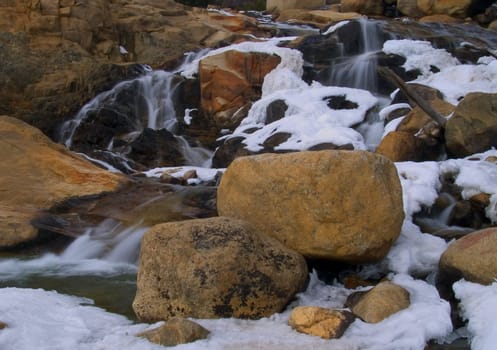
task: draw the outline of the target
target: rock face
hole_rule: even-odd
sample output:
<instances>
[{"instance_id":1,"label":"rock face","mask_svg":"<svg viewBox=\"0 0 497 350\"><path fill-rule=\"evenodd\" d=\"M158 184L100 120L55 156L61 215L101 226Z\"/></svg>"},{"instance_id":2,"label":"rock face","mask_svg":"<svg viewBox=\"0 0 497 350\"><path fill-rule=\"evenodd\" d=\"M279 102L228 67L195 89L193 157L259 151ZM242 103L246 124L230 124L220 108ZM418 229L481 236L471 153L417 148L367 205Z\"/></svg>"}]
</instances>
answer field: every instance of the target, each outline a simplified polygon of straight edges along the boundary
<instances>
[{"instance_id":1,"label":"rock face","mask_svg":"<svg viewBox=\"0 0 497 350\"><path fill-rule=\"evenodd\" d=\"M445 130L445 134L447 150L452 156L459 157L463 157L486 150L497 145L497 94L477 93L469 93L457 106L453 115L447 122Z\"/></svg>"},{"instance_id":2,"label":"rock face","mask_svg":"<svg viewBox=\"0 0 497 350\"><path fill-rule=\"evenodd\" d=\"M5 116L0 116L0 151L1 163L0 190L2 194L0 202L0 247L8 247L37 238L37 231L30 225L30 221L36 214L38 210L47 209L56 203L72 197L94 194L115 190L126 182L124 177L103 170L70 152L63 147L52 142L38 130L17 119Z\"/></svg>"},{"instance_id":3,"label":"rock face","mask_svg":"<svg viewBox=\"0 0 497 350\"><path fill-rule=\"evenodd\" d=\"M493 283L497 277L497 228L490 228L471 233L451 244L443 254L440 260L438 284L442 284L449 287L456 281L462 278L470 281L487 285Z\"/></svg>"},{"instance_id":4,"label":"rock face","mask_svg":"<svg viewBox=\"0 0 497 350\"><path fill-rule=\"evenodd\" d=\"M142 241L136 296L132 306L140 319L146 322L167 319L177 316L201 318L211 318L232 317L253 319L268 316L283 309L296 293L304 287L307 277L307 267L303 258L271 238L259 235L244 222L222 217L200 220L195 220L163 224L155 226L146 233Z\"/></svg>"},{"instance_id":5,"label":"rock face","mask_svg":"<svg viewBox=\"0 0 497 350\"><path fill-rule=\"evenodd\" d=\"M335 310L312 306L302 306L293 309L288 322L291 327L299 332L320 337L325 339L340 338L355 318L349 311L341 310Z\"/></svg>"},{"instance_id":6,"label":"rock face","mask_svg":"<svg viewBox=\"0 0 497 350\"><path fill-rule=\"evenodd\" d=\"M410 299L409 292L403 288L390 282L382 282L360 297L351 307L352 313L366 322L371 323L378 323L397 312L409 307L410 303Z\"/></svg>"},{"instance_id":7,"label":"rock face","mask_svg":"<svg viewBox=\"0 0 497 350\"><path fill-rule=\"evenodd\" d=\"M346 12L357 12L362 14L371 15L383 15L383 2L375 0L341 0L341 11Z\"/></svg>"},{"instance_id":8,"label":"rock face","mask_svg":"<svg viewBox=\"0 0 497 350\"><path fill-rule=\"evenodd\" d=\"M196 323L187 319L181 318L173 318L164 325L158 328L143 332L136 336L145 338L151 342L157 344L164 346L175 346L180 344L184 344L207 338L210 332L208 330Z\"/></svg>"},{"instance_id":9,"label":"rock face","mask_svg":"<svg viewBox=\"0 0 497 350\"><path fill-rule=\"evenodd\" d=\"M266 0L266 9L269 11L276 9L282 11L288 9L313 9L321 7L325 5L325 1L323 0Z\"/></svg>"},{"instance_id":10,"label":"rock face","mask_svg":"<svg viewBox=\"0 0 497 350\"><path fill-rule=\"evenodd\" d=\"M429 15L447 15L460 18L464 18L473 16L478 13L484 12L486 8L492 4L491 0L436 0L398 0L380 1L370 0L366 1L356 0L341 0L341 11L354 11L368 15L387 15L394 16L396 12L389 14L388 10L392 5L396 5L397 10L402 14L406 16L417 18Z\"/></svg>"},{"instance_id":11,"label":"rock face","mask_svg":"<svg viewBox=\"0 0 497 350\"><path fill-rule=\"evenodd\" d=\"M280 155L268 154L238 158L229 167L223 177L218 190L218 210L220 215L243 219L251 223L259 231L277 239L289 247L308 257L339 260L354 263L379 260L384 257L399 234L404 215L400 182L394 164L384 157L361 151L317 151L293 153Z\"/></svg>"},{"instance_id":12,"label":"rock face","mask_svg":"<svg viewBox=\"0 0 497 350\"><path fill-rule=\"evenodd\" d=\"M184 52L194 51L209 45L216 46L220 41L229 42L235 39L239 33L247 33L255 30L255 24L245 16L220 16L205 10L188 8L172 0L114 0L110 1L90 0L84 1L3 1L0 5L0 58L3 68L0 72L0 113L21 118L55 138L56 126L64 119L74 115L82 105L100 92L108 89L120 81L138 76L135 70L137 64L146 64L156 68L172 68L182 60Z\"/></svg>"},{"instance_id":13,"label":"rock face","mask_svg":"<svg viewBox=\"0 0 497 350\"><path fill-rule=\"evenodd\" d=\"M226 128L234 129L247 114L252 102L260 98L262 85L265 76L279 64L281 60L279 56L256 52L246 53L232 50L216 55L207 57L201 60L199 67L199 72L201 88L201 107L204 113L212 117L219 129Z\"/></svg>"}]
</instances>

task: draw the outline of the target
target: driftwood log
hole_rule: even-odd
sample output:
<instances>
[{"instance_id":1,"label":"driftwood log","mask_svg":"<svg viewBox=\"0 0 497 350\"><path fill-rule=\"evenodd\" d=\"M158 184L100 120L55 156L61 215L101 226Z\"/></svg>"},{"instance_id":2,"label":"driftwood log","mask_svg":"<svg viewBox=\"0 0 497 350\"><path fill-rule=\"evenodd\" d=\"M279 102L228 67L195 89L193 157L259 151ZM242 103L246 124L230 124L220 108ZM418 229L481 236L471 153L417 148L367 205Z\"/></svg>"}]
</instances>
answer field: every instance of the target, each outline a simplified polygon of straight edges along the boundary
<instances>
[{"instance_id":1,"label":"driftwood log","mask_svg":"<svg viewBox=\"0 0 497 350\"><path fill-rule=\"evenodd\" d=\"M412 89L395 73L391 69L384 67L378 66L378 72L387 79L400 89L407 97L411 106L418 106L432 119L442 128L445 128L446 118L439 113L424 99L413 89Z\"/></svg>"}]
</instances>

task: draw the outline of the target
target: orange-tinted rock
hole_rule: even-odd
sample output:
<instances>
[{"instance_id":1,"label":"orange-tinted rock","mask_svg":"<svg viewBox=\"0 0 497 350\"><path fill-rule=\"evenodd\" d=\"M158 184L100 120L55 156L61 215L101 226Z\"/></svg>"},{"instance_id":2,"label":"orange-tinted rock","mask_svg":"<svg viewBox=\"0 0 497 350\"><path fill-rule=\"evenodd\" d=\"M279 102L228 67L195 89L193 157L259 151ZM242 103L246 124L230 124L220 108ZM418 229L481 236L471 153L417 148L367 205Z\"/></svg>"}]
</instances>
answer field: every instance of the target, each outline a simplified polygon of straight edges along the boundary
<instances>
[{"instance_id":1,"label":"orange-tinted rock","mask_svg":"<svg viewBox=\"0 0 497 350\"><path fill-rule=\"evenodd\" d=\"M246 220L256 227L260 232L277 239L289 247L308 257L345 261L355 263L380 260L387 254L393 242L399 235L404 216L400 183L395 166L385 157L362 151L310 151L284 154L267 154L237 158L228 168L222 178L218 191L218 210L220 215Z\"/></svg>"},{"instance_id":2,"label":"orange-tinted rock","mask_svg":"<svg viewBox=\"0 0 497 350\"><path fill-rule=\"evenodd\" d=\"M258 52L247 53L231 50L217 55L207 57L201 60L199 70L201 89L201 107L204 113L212 117L218 128L235 128L246 115L251 102L256 100L260 97L262 84L265 76L279 64L281 59L277 56Z\"/></svg>"},{"instance_id":3,"label":"orange-tinted rock","mask_svg":"<svg viewBox=\"0 0 497 350\"><path fill-rule=\"evenodd\" d=\"M497 228L494 227L474 232L463 237L452 243L442 255L440 260L439 269L439 282L450 288L451 284L462 278L469 281L487 285L493 283L497 277Z\"/></svg>"},{"instance_id":4,"label":"orange-tinted rock","mask_svg":"<svg viewBox=\"0 0 497 350\"><path fill-rule=\"evenodd\" d=\"M116 190L121 185L127 181L124 177L109 172L95 166L86 160L69 151L64 147L52 142L38 130L14 118L1 115L0 120L0 157L2 161L0 167L0 190L2 194L0 201L0 247L8 247L37 238L37 230L30 225L30 221L35 217L39 210L48 209L56 203L72 197L81 196Z\"/></svg>"},{"instance_id":5,"label":"orange-tinted rock","mask_svg":"<svg viewBox=\"0 0 497 350\"><path fill-rule=\"evenodd\" d=\"M354 316L349 311L328 309L314 306L301 306L293 309L288 322L291 327L299 332L327 339L331 339L340 338L354 320Z\"/></svg>"}]
</instances>

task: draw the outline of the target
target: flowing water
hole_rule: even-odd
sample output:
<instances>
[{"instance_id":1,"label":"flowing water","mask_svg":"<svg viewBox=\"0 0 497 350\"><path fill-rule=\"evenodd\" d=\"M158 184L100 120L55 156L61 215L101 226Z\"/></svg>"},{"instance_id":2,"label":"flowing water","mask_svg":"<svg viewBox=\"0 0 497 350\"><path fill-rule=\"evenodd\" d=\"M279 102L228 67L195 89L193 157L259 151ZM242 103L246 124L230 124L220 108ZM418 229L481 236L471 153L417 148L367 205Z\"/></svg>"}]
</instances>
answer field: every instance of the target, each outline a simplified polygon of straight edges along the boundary
<instances>
[{"instance_id":1,"label":"flowing water","mask_svg":"<svg viewBox=\"0 0 497 350\"><path fill-rule=\"evenodd\" d=\"M85 233L70 244L61 253L47 252L40 256L23 256L15 258L0 259L0 287L42 288L48 290L55 290L59 292L93 299L97 305L113 312L135 319L131 306L136 290L136 275L140 241L147 228L138 224L127 227L112 219L107 219L96 227L87 229Z\"/></svg>"},{"instance_id":2,"label":"flowing water","mask_svg":"<svg viewBox=\"0 0 497 350\"><path fill-rule=\"evenodd\" d=\"M144 67L145 74L138 78L118 83L115 87L98 95L80 109L75 117L67 121L61 126L59 134L59 142L73 150L75 134L84 121L103 110L109 110L120 118L128 122L132 129L125 134L116 135L109 140L99 152L104 152L121 164L121 168L127 169L131 172L135 171L130 164L125 154L115 147L116 138L130 142L137 138L145 128L156 130L164 129L174 134L187 165L202 166L208 165L212 155L211 151L199 145L192 146L186 139L177 133L178 125L178 118L174 100L175 93L182 81L179 73L194 60L206 54L207 50L202 50L197 53L189 53L185 55L185 59L178 69L173 71L153 70L149 67ZM99 165L111 170L116 168L103 160L90 157L89 159Z\"/></svg>"},{"instance_id":3,"label":"flowing water","mask_svg":"<svg viewBox=\"0 0 497 350\"><path fill-rule=\"evenodd\" d=\"M378 22L372 21L365 19L360 19L356 22L360 25L360 33L358 45L358 53L351 55L344 52L343 56L335 58L332 64L330 77L327 85L349 87L363 89L373 92L378 92L378 84L376 68L377 64L376 53L381 51L385 38L384 32L382 31Z\"/></svg>"}]
</instances>

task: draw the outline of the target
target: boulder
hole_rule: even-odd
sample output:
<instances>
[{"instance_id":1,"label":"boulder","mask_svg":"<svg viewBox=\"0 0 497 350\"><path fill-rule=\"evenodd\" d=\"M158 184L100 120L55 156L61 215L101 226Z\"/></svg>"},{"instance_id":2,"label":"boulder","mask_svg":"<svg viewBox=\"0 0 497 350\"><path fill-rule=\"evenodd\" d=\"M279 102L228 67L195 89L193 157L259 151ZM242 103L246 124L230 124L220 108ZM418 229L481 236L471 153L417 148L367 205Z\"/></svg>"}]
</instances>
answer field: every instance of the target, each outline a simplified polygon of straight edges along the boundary
<instances>
[{"instance_id":1,"label":"boulder","mask_svg":"<svg viewBox=\"0 0 497 350\"><path fill-rule=\"evenodd\" d=\"M445 0L417 0L417 7L423 12L427 15L442 14L463 18L474 15L475 13L482 12L489 6L491 5L492 1L484 0L485 1L477 0L453 0L449 1Z\"/></svg>"},{"instance_id":2,"label":"boulder","mask_svg":"<svg viewBox=\"0 0 497 350\"><path fill-rule=\"evenodd\" d=\"M215 55L206 57L199 62L199 73L201 89L201 108L203 112L212 118L219 129L228 128L235 129L247 114L252 102L260 98L262 85L265 76L277 66L281 60L279 56L256 52L247 53L231 50Z\"/></svg>"},{"instance_id":3,"label":"boulder","mask_svg":"<svg viewBox=\"0 0 497 350\"><path fill-rule=\"evenodd\" d=\"M417 0L397 0L397 10L402 14L405 16L413 18L418 18L423 16L424 12L419 9L417 4Z\"/></svg>"},{"instance_id":4,"label":"boulder","mask_svg":"<svg viewBox=\"0 0 497 350\"><path fill-rule=\"evenodd\" d=\"M420 140L412 134L408 132L397 131L393 131L384 136L374 153L385 156L394 162L409 161L422 161L424 152L423 147L424 146Z\"/></svg>"},{"instance_id":5,"label":"boulder","mask_svg":"<svg viewBox=\"0 0 497 350\"><path fill-rule=\"evenodd\" d=\"M159 167L167 167L181 165L186 163L182 152L181 145L173 134L165 129L155 130L149 128L145 128L140 135L129 144L130 150L127 156L137 163L143 165L145 169L149 169Z\"/></svg>"},{"instance_id":6,"label":"boulder","mask_svg":"<svg viewBox=\"0 0 497 350\"><path fill-rule=\"evenodd\" d=\"M355 12L366 15L383 15L384 9L383 1L371 0L341 0L341 11L346 12Z\"/></svg>"},{"instance_id":7,"label":"boulder","mask_svg":"<svg viewBox=\"0 0 497 350\"><path fill-rule=\"evenodd\" d=\"M282 310L298 291L302 291L307 279L307 267L304 259L275 240L259 234L243 221L222 217L169 223L155 226L146 233L142 241L137 286L137 292L133 305L135 312L140 320L151 322L178 316L200 318L215 318L230 317L255 319L268 316Z\"/></svg>"},{"instance_id":8,"label":"boulder","mask_svg":"<svg viewBox=\"0 0 497 350\"><path fill-rule=\"evenodd\" d=\"M243 219L253 224L260 232L277 239L289 247L308 257L329 259L355 263L380 260L384 257L399 234L404 217L401 187L395 166L387 158L364 151L312 151L284 154L267 154L238 158L229 166L222 179L218 191L218 210L220 215Z\"/></svg>"},{"instance_id":9,"label":"boulder","mask_svg":"<svg viewBox=\"0 0 497 350\"><path fill-rule=\"evenodd\" d=\"M280 12L277 18L278 21L283 22L290 21L294 23L298 23L312 25L321 29L341 21L358 19L362 16L356 12L341 12L328 9L326 10L316 10L294 9L287 9Z\"/></svg>"},{"instance_id":10,"label":"boulder","mask_svg":"<svg viewBox=\"0 0 497 350\"><path fill-rule=\"evenodd\" d=\"M397 312L409 307L410 303L410 295L408 291L401 287L390 282L381 282L369 291L359 296L358 300L354 300L350 307L353 314L368 323L378 323Z\"/></svg>"},{"instance_id":11,"label":"boulder","mask_svg":"<svg viewBox=\"0 0 497 350\"><path fill-rule=\"evenodd\" d=\"M451 289L452 283L457 281L462 278L472 282L488 285L494 282L497 277L497 228L494 227L473 232L467 235L450 244L446 251L442 254L439 265L438 284Z\"/></svg>"},{"instance_id":12,"label":"boulder","mask_svg":"<svg viewBox=\"0 0 497 350\"><path fill-rule=\"evenodd\" d=\"M231 137L226 139L216 150L213 156L212 163L213 168L225 168L229 166L234 159L245 156L254 154L245 148L246 145L242 142L246 139L240 136L238 137Z\"/></svg>"},{"instance_id":13,"label":"boulder","mask_svg":"<svg viewBox=\"0 0 497 350\"><path fill-rule=\"evenodd\" d=\"M416 18L422 17L428 15L448 15L453 17L464 18L474 16L475 14L482 13L492 4L492 0L449 0L397 0L397 8L403 15Z\"/></svg>"},{"instance_id":14,"label":"boulder","mask_svg":"<svg viewBox=\"0 0 497 350\"><path fill-rule=\"evenodd\" d=\"M497 146L497 94L483 93L469 93L457 106L451 118L447 121L445 129L445 135L447 151L451 156L458 157L465 157L475 153L478 153Z\"/></svg>"},{"instance_id":15,"label":"boulder","mask_svg":"<svg viewBox=\"0 0 497 350\"><path fill-rule=\"evenodd\" d=\"M340 338L344 333L355 318L349 311L328 309L315 306L301 306L293 309L288 322L291 327L299 332L328 339Z\"/></svg>"},{"instance_id":16,"label":"boulder","mask_svg":"<svg viewBox=\"0 0 497 350\"><path fill-rule=\"evenodd\" d=\"M326 4L324 0L266 0L266 8L268 11L272 11L276 10L281 11L288 9L314 9L322 7Z\"/></svg>"},{"instance_id":17,"label":"boulder","mask_svg":"<svg viewBox=\"0 0 497 350\"><path fill-rule=\"evenodd\" d=\"M116 190L128 181L122 176L105 171L73 153L62 146L52 142L38 130L17 119L5 116L0 116L0 156L2 160L0 167L0 190L2 194L0 202L0 248L9 247L35 239L39 233L30 223L40 210L48 209L57 203L72 197L90 195Z\"/></svg>"},{"instance_id":18,"label":"boulder","mask_svg":"<svg viewBox=\"0 0 497 350\"><path fill-rule=\"evenodd\" d=\"M154 329L137 334L137 336L145 338L151 342L157 344L164 346L176 346L176 345L189 343L207 338L210 332L208 330L196 323L187 319L175 317L169 320L166 324Z\"/></svg>"}]
</instances>

